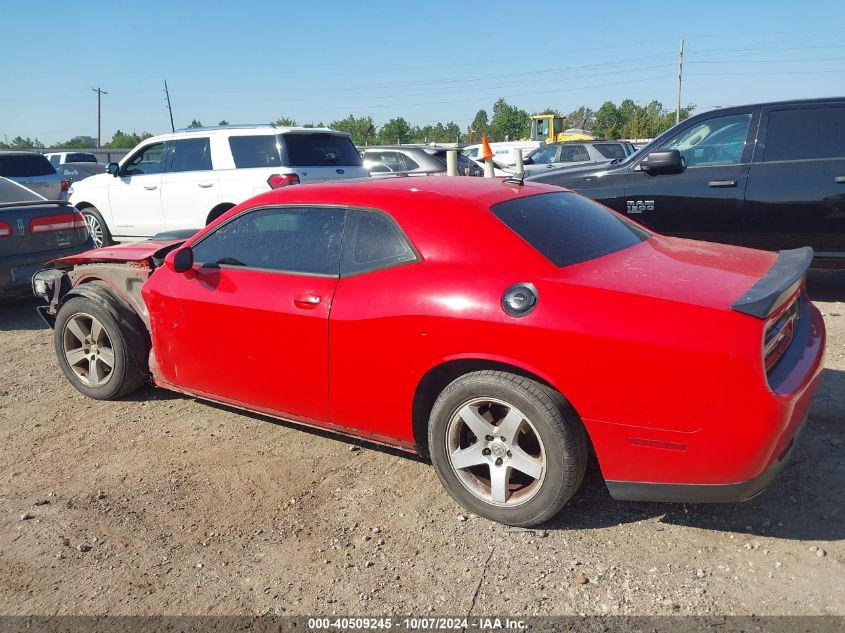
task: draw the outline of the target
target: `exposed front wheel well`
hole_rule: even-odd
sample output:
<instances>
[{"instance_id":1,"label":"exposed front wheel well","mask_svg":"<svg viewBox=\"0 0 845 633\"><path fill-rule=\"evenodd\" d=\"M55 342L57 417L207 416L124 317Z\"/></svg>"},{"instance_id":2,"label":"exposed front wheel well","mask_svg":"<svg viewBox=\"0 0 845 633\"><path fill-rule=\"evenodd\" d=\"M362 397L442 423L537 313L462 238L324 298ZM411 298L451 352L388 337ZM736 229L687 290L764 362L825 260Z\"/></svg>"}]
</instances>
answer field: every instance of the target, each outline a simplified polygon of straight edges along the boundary
<instances>
[{"instance_id":1,"label":"exposed front wheel well","mask_svg":"<svg viewBox=\"0 0 845 633\"><path fill-rule=\"evenodd\" d=\"M428 431L429 421L433 405L444 388L459 377L471 372L487 370L497 370L506 372L531 379L550 388L555 389L552 385L542 378L521 368L505 363L479 359L463 359L444 363L429 370L420 381L415 392L412 407L412 427L416 448L419 455L425 458L429 458L428 437Z\"/></svg>"},{"instance_id":2,"label":"exposed front wheel well","mask_svg":"<svg viewBox=\"0 0 845 633\"><path fill-rule=\"evenodd\" d=\"M230 203L221 203L214 207L209 214L206 221L206 225L211 223L227 211L235 206L234 204Z\"/></svg>"}]
</instances>

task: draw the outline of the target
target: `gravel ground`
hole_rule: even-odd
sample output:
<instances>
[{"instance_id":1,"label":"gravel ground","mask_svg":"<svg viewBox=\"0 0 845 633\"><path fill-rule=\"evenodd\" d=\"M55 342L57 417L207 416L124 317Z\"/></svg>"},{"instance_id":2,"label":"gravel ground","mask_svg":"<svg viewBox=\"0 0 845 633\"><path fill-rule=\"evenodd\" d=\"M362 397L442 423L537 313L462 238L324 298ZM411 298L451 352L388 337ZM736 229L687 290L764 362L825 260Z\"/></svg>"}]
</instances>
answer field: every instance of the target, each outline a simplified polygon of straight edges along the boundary
<instances>
[{"instance_id":1,"label":"gravel ground","mask_svg":"<svg viewBox=\"0 0 845 633\"><path fill-rule=\"evenodd\" d=\"M673 505L612 502L594 464L577 496L543 531L514 530L465 513L446 495L429 465L408 456L150 388L115 404L86 399L70 386L56 365L49 331L38 321L30 301L0 304L0 606L3 614L292 614L474 614L845 614L845 535L843 443L845 427L845 273L814 275L810 290L825 315L829 335L827 370L793 460L764 495L740 505Z\"/></svg>"}]
</instances>

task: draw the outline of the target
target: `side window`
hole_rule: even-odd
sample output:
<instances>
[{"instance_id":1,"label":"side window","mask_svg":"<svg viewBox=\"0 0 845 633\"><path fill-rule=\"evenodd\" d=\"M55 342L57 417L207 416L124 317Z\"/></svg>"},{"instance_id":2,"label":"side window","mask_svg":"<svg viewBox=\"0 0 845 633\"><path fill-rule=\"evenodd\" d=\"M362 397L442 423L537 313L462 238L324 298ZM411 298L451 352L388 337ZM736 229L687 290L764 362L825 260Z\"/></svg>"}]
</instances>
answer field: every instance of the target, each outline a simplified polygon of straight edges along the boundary
<instances>
[{"instance_id":1,"label":"side window","mask_svg":"<svg viewBox=\"0 0 845 633\"><path fill-rule=\"evenodd\" d=\"M367 159L373 160L387 167L390 172L398 172L405 171L404 163L398 153L393 151L383 151L379 152L366 153Z\"/></svg>"},{"instance_id":2,"label":"side window","mask_svg":"<svg viewBox=\"0 0 845 633\"><path fill-rule=\"evenodd\" d=\"M338 275L345 210L341 209L296 207L272 207L249 211L224 224L193 247L195 261L206 266L243 267L302 274Z\"/></svg>"},{"instance_id":3,"label":"side window","mask_svg":"<svg viewBox=\"0 0 845 633\"><path fill-rule=\"evenodd\" d=\"M277 135L251 135L247 136L231 136L228 141L236 168L276 167L282 164L281 157L283 152L280 141Z\"/></svg>"},{"instance_id":4,"label":"side window","mask_svg":"<svg viewBox=\"0 0 845 633\"><path fill-rule=\"evenodd\" d=\"M541 164L554 162L557 153L558 147L553 145L549 145L538 149L531 154L531 161L536 164Z\"/></svg>"},{"instance_id":5,"label":"side window","mask_svg":"<svg viewBox=\"0 0 845 633\"><path fill-rule=\"evenodd\" d=\"M626 157L625 147L621 144L596 144L592 146L604 157L610 159L615 159L617 158L622 159Z\"/></svg>"},{"instance_id":6,"label":"side window","mask_svg":"<svg viewBox=\"0 0 845 633\"><path fill-rule=\"evenodd\" d=\"M349 212L344 233L344 241L341 274L346 275L378 269L417 260L416 254L399 228L389 216L380 212L354 210Z\"/></svg>"},{"instance_id":7,"label":"side window","mask_svg":"<svg viewBox=\"0 0 845 633\"><path fill-rule=\"evenodd\" d=\"M174 154L171 160L169 171L176 172L208 170L212 169L209 138L199 138L183 139L175 141Z\"/></svg>"},{"instance_id":8,"label":"side window","mask_svg":"<svg viewBox=\"0 0 845 633\"><path fill-rule=\"evenodd\" d=\"M419 168L419 164L411 158L406 154L400 152L399 158L403 166L403 171L410 171Z\"/></svg>"},{"instance_id":9,"label":"side window","mask_svg":"<svg viewBox=\"0 0 845 633\"><path fill-rule=\"evenodd\" d=\"M134 155L123 165L122 172L126 175L133 175L156 174L161 173L162 158L164 154L164 143L156 143L145 147Z\"/></svg>"},{"instance_id":10,"label":"side window","mask_svg":"<svg viewBox=\"0 0 845 633\"><path fill-rule=\"evenodd\" d=\"M775 110L769 113L764 161L773 161L830 158L845 157L845 107L831 107L784 110Z\"/></svg>"},{"instance_id":11,"label":"side window","mask_svg":"<svg viewBox=\"0 0 845 633\"><path fill-rule=\"evenodd\" d=\"M582 145L565 145L561 147L561 152L559 162L572 162L589 161L590 157L586 148Z\"/></svg>"},{"instance_id":12,"label":"side window","mask_svg":"<svg viewBox=\"0 0 845 633\"><path fill-rule=\"evenodd\" d=\"M52 156L51 156L49 160L51 164L55 167L58 167L60 163L60 156L56 155Z\"/></svg>"},{"instance_id":13,"label":"side window","mask_svg":"<svg viewBox=\"0 0 845 633\"><path fill-rule=\"evenodd\" d=\"M738 164L741 160L752 114L750 113L709 118L696 124L663 143L660 149L678 149L685 160L686 166Z\"/></svg>"}]
</instances>

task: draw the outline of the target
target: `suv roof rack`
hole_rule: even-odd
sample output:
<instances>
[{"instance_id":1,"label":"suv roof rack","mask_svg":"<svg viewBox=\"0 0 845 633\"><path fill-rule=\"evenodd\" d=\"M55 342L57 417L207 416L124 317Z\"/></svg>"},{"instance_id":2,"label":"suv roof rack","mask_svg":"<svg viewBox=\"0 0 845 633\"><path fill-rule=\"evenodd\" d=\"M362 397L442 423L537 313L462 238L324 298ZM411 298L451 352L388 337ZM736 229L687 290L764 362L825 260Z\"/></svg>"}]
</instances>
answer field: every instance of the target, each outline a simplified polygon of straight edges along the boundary
<instances>
[{"instance_id":1,"label":"suv roof rack","mask_svg":"<svg viewBox=\"0 0 845 633\"><path fill-rule=\"evenodd\" d=\"M236 124L212 126L190 127L177 129L173 132L179 133L194 132L230 129L243 129L266 128L273 129L277 126L271 123L262 123L258 124Z\"/></svg>"}]
</instances>

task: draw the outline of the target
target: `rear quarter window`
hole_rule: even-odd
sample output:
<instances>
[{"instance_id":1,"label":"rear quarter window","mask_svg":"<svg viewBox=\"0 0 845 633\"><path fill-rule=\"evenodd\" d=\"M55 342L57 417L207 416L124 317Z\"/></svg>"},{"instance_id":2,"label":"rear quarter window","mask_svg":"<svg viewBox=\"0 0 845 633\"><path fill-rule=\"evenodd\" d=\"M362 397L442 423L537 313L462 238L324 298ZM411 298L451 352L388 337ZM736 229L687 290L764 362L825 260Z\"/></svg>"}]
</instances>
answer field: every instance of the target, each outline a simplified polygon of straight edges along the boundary
<instances>
[{"instance_id":1,"label":"rear quarter window","mask_svg":"<svg viewBox=\"0 0 845 633\"><path fill-rule=\"evenodd\" d=\"M7 177L24 177L43 176L56 174L56 171L47 158L40 154L21 154L17 155L0 155L0 176Z\"/></svg>"},{"instance_id":2,"label":"rear quarter window","mask_svg":"<svg viewBox=\"0 0 845 633\"><path fill-rule=\"evenodd\" d=\"M593 146L604 157L610 159L615 159L617 158L622 159L626 157L626 153L624 147L620 144L598 144Z\"/></svg>"},{"instance_id":3,"label":"rear quarter window","mask_svg":"<svg viewBox=\"0 0 845 633\"><path fill-rule=\"evenodd\" d=\"M229 137L229 144L236 168L276 167L281 165L281 142L280 137L274 134L264 135L236 136Z\"/></svg>"},{"instance_id":4,"label":"rear quarter window","mask_svg":"<svg viewBox=\"0 0 845 633\"><path fill-rule=\"evenodd\" d=\"M628 248L649 238L648 232L595 202L570 192L561 192L522 197L491 206L492 213L556 266L562 267L586 261Z\"/></svg>"},{"instance_id":5,"label":"rear quarter window","mask_svg":"<svg viewBox=\"0 0 845 633\"><path fill-rule=\"evenodd\" d=\"M362 166L361 158L350 138L345 136L325 133L291 133L281 135L287 151L287 165L292 167L343 166Z\"/></svg>"}]
</instances>

